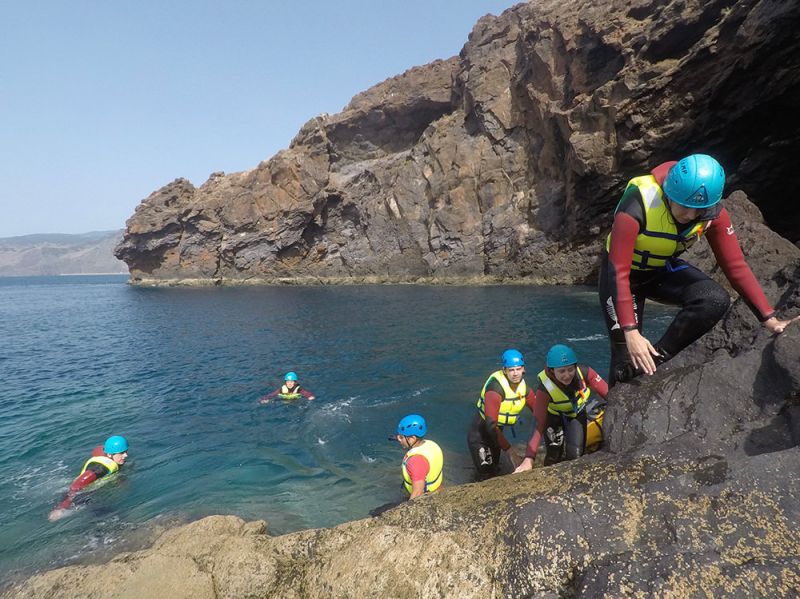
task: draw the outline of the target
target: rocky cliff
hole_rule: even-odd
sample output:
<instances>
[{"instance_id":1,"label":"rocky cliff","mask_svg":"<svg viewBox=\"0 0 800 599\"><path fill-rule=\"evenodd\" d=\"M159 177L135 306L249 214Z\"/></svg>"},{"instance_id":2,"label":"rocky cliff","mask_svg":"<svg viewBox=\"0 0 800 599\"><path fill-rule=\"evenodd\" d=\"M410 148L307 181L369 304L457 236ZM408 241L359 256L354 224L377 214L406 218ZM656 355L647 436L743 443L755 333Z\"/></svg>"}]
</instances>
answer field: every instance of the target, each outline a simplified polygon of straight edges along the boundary
<instances>
[{"instance_id":1,"label":"rocky cliff","mask_svg":"<svg viewBox=\"0 0 800 599\"><path fill-rule=\"evenodd\" d=\"M72 566L37 575L5 592L9 599L65 598L215 598L448 597L796 597L800 581L800 538L797 534L800 501L800 325L794 324L776 339L761 328L740 299L714 330L652 376L612 389L605 421L606 449L572 462L474 484L452 487L371 518L320 530L311 530L275 537L266 534L264 521L246 523L233 516L215 516L166 532L151 548L119 555L104 565ZM757 208L737 193L728 202L739 237L752 252L748 259L762 276L768 296L783 312L800 312L800 250L764 226ZM710 260L708 247L692 249L699 264Z\"/></svg>"},{"instance_id":2,"label":"rocky cliff","mask_svg":"<svg viewBox=\"0 0 800 599\"><path fill-rule=\"evenodd\" d=\"M600 240L610 225L610 215L626 180L665 160L700 150L716 155L729 172L728 189L743 188L763 211L769 225L795 242L800 236L800 212L782 198L800 152L800 35L800 3L775 0L597 0L589 3L548 0L523 4L477 22L459 56L413 69L357 95L340 114L312 117L286 149L246 173L215 173L199 188L179 178L140 203L115 254L129 265L132 282L173 282L459 280L525 279L545 283L585 282L593 277Z\"/></svg>"}]
</instances>

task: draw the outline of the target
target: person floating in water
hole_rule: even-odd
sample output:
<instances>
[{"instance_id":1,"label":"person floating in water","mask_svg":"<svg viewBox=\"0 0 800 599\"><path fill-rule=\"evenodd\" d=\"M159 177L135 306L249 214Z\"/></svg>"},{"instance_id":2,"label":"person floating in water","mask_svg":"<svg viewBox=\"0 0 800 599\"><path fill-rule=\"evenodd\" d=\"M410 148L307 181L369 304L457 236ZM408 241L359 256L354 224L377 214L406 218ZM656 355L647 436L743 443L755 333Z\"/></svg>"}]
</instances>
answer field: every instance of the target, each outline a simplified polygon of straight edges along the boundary
<instances>
[{"instance_id":1,"label":"person floating in water","mask_svg":"<svg viewBox=\"0 0 800 599\"><path fill-rule=\"evenodd\" d=\"M277 397L284 400L295 400L304 397L309 400L314 400L315 396L309 391L300 387L298 380L298 375L292 371L286 374L284 378L284 384L278 389L260 398L259 403L264 404L270 402L273 398Z\"/></svg>"},{"instance_id":2,"label":"person floating in water","mask_svg":"<svg viewBox=\"0 0 800 599\"><path fill-rule=\"evenodd\" d=\"M546 356L545 367L538 375L539 384L536 391L537 403L547 405L546 428L544 434L547 445L546 465L556 463L562 459L573 460L583 455L588 445L596 444L595 436L602 440L599 420L604 409L608 388L607 383L590 367L578 364L577 356L571 348L561 343L551 347ZM526 451L526 457L516 469L515 473L532 469L543 426L538 422ZM587 434L587 427L592 427L589 431L599 433L594 435Z\"/></svg>"},{"instance_id":3,"label":"person floating in water","mask_svg":"<svg viewBox=\"0 0 800 599\"><path fill-rule=\"evenodd\" d=\"M90 458L84 465L79 475L70 486L62 502L47 516L50 521L57 521L66 515L68 509L71 505L76 494L97 480L107 475L116 473L125 462L128 456L128 442L123 436L113 436L108 438L102 446L98 446L93 450Z\"/></svg>"},{"instance_id":4,"label":"person floating in water","mask_svg":"<svg viewBox=\"0 0 800 599\"><path fill-rule=\"evenodd\" d=\"M720 202L725 182L724 169L713 157L702 154L693 154L679 161L661 164L648 174L631 179L616 208L612 229L607 239L599 276L599 297L611 343L610 385L627 381L642 374L652 375L658 367L713 328L726 312L730 302L728 294L720 285L696 268L678 257L704 234L726 277L764 327L772 333L780 334L792 320L780 320L745 260L728 213ZM648 298L681 308L659 341L652 344L642 333L645 302Z\"/></svg>"},{"instance_id":5,"label":"person floating in water","mask_svg":"<svg viewBox=\"0 0 800 599\"><path fill-rule=\"evenodd\" d=\"M513 427L526 404L539 423L543 423L546 415L545 404L538 405L533 390L529 389L524 379L525 363L522 353L515 349L508 349L501 356L502 369L492 373L484 384L477 402L477 410L468 430L467 439L469 449L479 480L499 475L501 451L506 451L515 469L521 464L522 458L518 455L504 435L503 427Z\"/></svg>"},{"instance_id":6,"label":"person floating in water","mask_svg":"<svg viewBox=\"0 0 800 599\"><path fill-rule=\"evenodd\" d=\"M409 499L414 499L428 493L434 492L441 488L443 477L443 454L441 448L434 441L424 438L427 431L426 421L422 416L415 414L410 414L401 419L397 427L397 432L394 438L403 448L408 450L404 457L402 464L402 474L404 487L409 494Z\"/></svg>"}]
</instances>

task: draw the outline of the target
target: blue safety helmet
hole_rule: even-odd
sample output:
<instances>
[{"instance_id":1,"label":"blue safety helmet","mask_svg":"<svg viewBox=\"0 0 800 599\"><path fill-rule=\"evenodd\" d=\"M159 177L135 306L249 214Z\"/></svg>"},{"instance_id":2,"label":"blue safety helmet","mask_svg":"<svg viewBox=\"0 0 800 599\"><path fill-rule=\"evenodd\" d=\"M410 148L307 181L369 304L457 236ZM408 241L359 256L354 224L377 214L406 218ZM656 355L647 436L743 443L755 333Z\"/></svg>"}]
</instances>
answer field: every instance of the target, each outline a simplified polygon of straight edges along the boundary
<instances>
[{"instance_id":1,"label":"blue safety helmet","mask_svg":"<svg viewBox=\"0 0 800 599\"><path fill-rule=\"evenodd\" d=\"M524 358L521 352L515 349L509 349L504 351L501 358L501 361L503 368L517 367L525 365Z\"/></svg>"},{"instance_id":2,"label":"blue safety helmet","mask_svg":"<svg viewBox=\"0 0 800 599\"><path fill-rule=\"evenodd\" d=\"M291 371L285 375L284 380L285 381L298 381L298 376L295 372Z\"/></svg>"},{"instance_id":3,"label":"blue safety helmet","mask_svg":"<svg viewBox=\"0 0 800 599\"><path fill-rule=\"evenodd\" d=\"M126 452L128 449L128 442L123 436L110 436L105 442L103 448L103 452L107 454L113 454Z\"/></svg>"},{"instance_id":4,"label":"blue safety helmet","mask_svg":"<svg viewBox=\"0 0 800 599\"><path fill-rule=\"evenodd\" d=\"M662 186L663 191L669 200L688 208L705 209L713 206L721 200L725 181L724 169L713 157L703 154L693 154L681 160L671 167Z\"/></svg>"},{"instance_id":5,"label":"blue safety helmet","mask_svg":"<svg viewBox=\"0 0 800 599\"><path fill-rule=\"evenodd\" d=\"M572 365L577 363L577 357L574 351L568 346L561 344L556 344L549 349L546 356L546 366L550 368L557 368Z\"/></svg>"},{"instance_id":6,"label":"blue safety helmet","mask_svg":"<svg viewBox=\"0 0 800 599\"><path fill-rule=\"evenodd\" d=\"M415 414L410 414L401 419L397 427L397 433L401 435L423 437L426 433L427 429L425 420L421 415Z\"/></svg>"}]
</instances>

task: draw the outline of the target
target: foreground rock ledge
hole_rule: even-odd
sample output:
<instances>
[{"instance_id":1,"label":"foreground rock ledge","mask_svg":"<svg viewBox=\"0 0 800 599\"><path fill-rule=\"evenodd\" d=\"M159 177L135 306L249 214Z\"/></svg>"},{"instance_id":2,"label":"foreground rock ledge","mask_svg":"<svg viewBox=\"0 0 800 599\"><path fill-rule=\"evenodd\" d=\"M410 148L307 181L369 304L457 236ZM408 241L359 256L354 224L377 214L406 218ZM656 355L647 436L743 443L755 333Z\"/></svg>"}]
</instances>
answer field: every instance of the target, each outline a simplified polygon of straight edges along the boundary
<instances>
[{"instance_id":1,"label":"foreground rock ledge","mask_svg":"<svg viewBox=\"0 0 800 599\"><path fill-rule=\"evenodd\" d=\"M264 521L246 522L234 516L214 516L165 532L150 549L117 556L106 565L72 566L35 576L7 593L8 598L183 597L198 599L222 597L402 597L653 596L751 596L767 592L776 597L792 597L800 584L800 541L796 532L800 486L795 476L775 477L776 472L797 472L800 467L798 448L732 461L716 454L683 458L666 448L620 459L601 453L582 464L566 464L523 475L454 488L390 511L381 517L276 537L267 536Z\"/></svg>"}]
</instances>

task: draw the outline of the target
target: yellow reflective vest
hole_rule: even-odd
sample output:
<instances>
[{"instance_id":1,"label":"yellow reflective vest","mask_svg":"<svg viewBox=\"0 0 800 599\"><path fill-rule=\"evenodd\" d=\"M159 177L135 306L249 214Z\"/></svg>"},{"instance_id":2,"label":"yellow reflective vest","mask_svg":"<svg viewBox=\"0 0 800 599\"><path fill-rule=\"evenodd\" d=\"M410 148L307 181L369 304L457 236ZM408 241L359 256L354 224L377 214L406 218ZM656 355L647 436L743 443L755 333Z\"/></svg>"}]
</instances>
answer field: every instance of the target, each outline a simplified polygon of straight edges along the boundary
<instances>
[{"instance_id":1,"label":"yellow reflective vest","mask_svg":"<svg viewBox=\"0 0 800 599\"><path fill-rule=\"evenodd\" d=\"M635 242L631 266L632 270L653 270L663 268L668 260L684 252L703 235L712 221L703 221L679 232L667 204L664 200L663 192L653 175L632 178L628 183L628 187L633 185L638 188L643 202L645 226L639 233ZM610 252L611 234L609 234L606 243L606 250Z\"/></svg>"},{"instance_id":2,"label":"yellow reflective vest","mask_svg":"<svg viewBox=\"0 0 800 599\"><path fill-rule=\"evenodd\" d=\"M119 470L119 465L115 461L110 458L106 456L94 456L89 459L84 465L82 471L81 469L80 476L84 473L89 465L93 463L98 463L105 467L109 470L108 474L113 474Z\"/></svg>"},{"instance_id":3,"label":"yellow reflective vest","mask_svg":"<svg viewBox=\"0 0 800 599\"><path fill-rule=\"evenodd\" d=\"M299 392L300 387L297 385L290 391L285 384L281 386L281 391L279 394L279 398L287 400L294 400L298 399L302 396Z\"/></svg>"},{"instance_id":4,"label":"yellow reflective vest","mask_svg":"<svg viewBox=\"0 0 800 599\"><path fill-rule=\"evenodd\" d=\"M497 425L501 427L507 425L511 426L515 424L526 403L527 389L526 383L523 378L518 385L516 390L512 390L511 386L503 370L498 370L491 374L484 385L477 403L481 418L485 420L485 394L488 387L492 380L496 380L501 385L504 394L504 398L500 406Z\"/></svg>"},{"instance_id":5,"label":"yellow reflective vest","mask_svg":"<svg viewBox=\"0 0 800 599\"><path fill-rule=\"evenodd\" d=\"M544 369L538 374L538 378L550 396L550 401L548 404L548 413L555 415L564 415L568 417L573 418L577 416L577 411L580 411L589 399L591 391L585 380L580 367L577 367L577 372L580 382L580 389L576 391L574 400L568 397L555 382L548 377Z\"/></svg>"},{"instance_id":6,"label":"yellow reflective vest","mask_svg":"<svg viewBox=\"0 0 800 599\"><path fill-rule=\"evenodd\" d=\"M441 486L443 478L443 454L441 448L434 442L430 440L424 440L424 442L410 449L406 454L402 463L402 474L405 488L410 495L412 491L412 481L406 467L406 464L409 458L415 455L421 455L428 461L429 469L425 482L425 493L434 492Z\"/></svg>"}]
</instances>

